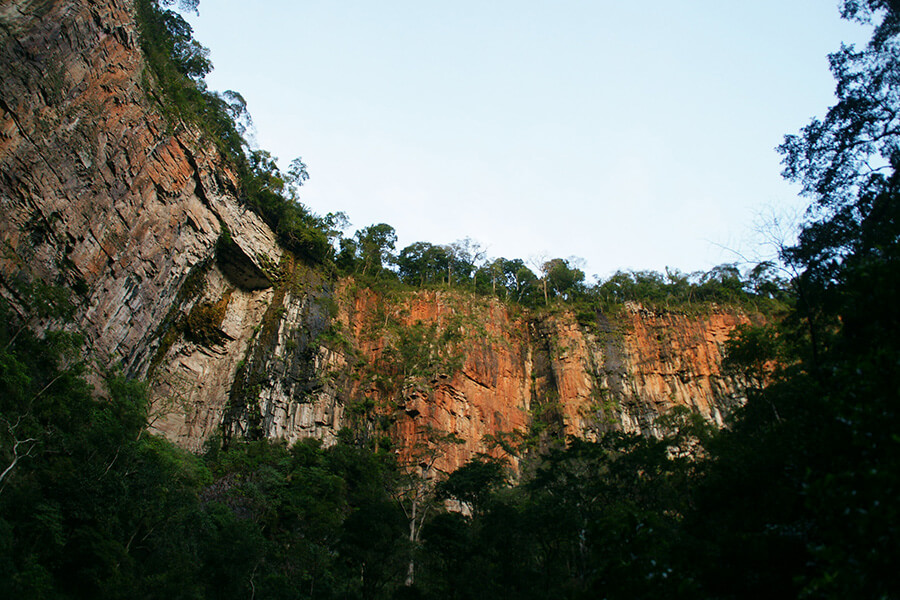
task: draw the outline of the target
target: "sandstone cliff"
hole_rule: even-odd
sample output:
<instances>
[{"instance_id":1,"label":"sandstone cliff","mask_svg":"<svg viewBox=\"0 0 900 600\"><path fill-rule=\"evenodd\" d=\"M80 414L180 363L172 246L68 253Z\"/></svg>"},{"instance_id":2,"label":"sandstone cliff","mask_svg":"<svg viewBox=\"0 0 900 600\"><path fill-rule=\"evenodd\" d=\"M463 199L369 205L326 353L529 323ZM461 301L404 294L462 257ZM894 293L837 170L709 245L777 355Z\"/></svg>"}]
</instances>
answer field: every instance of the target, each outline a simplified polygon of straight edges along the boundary
<instances>
[{"instance_id":1,"label":"sandstone cliff","mask_svg":"<svg viewBox=\"0 0 900 600\"><path fill-rule=\"evenodd\" d=\"M437 467L450 471L478 452L501 453L495 442L515 432L592 438L610 429L656 434L657 418L675 406L686 406L720 426L726 413L743 401L742 383L721 372L722 350L729 333L739 324L750 323L751 317L739 311L710 308L701 314L654 313L632 304L612 316L597 313L595 323L579 324L569 311L529 313L494 299L480 298L464 292L424 291L380 295L345 280L336 292L337 315L329 335L321 336L316 375L327 380L319 396L308 401L347 408L360 415L371 409L370 422L388 416L387 429L405 450L428 441L429 429L458 435L464 443L443 445Z\"/></svg>"},{"instance_id":2,"label":"sandstone cliff","mask_svg":"<svg viewBox=\"0 0 900 600\"><path fill-rule=\"evenodd\" d=\"M721 350L729 331L751 318L739 312L711 308L694 316L649 311L635 305L581 324L564 309L532 314L512 305L462 292L415 291L379 293L300 262L279 247L269 226L239 202L237 181L218 153L189 126L171 123L155 109L154 88L145 69L128 0L86 2L17 0L0 7L0 222L0 292L16 306L24 306L17 280L32 278L69 287L76 295L75 325L86 334L88 354L101 369L118 364L129 375L150 380L154 429L195 451L212 435L258 435L294 440L311 436L332 444L344 426L411 457L439 432L458 434L463 443L441 445L438 468L449 471L477 452L498 451L491 443L512 432L593 437L609 427L653 434L658 416L676 404L691 407L716 424L742 398L740 383L721 373Z\"/></svg>"}]
</instances>

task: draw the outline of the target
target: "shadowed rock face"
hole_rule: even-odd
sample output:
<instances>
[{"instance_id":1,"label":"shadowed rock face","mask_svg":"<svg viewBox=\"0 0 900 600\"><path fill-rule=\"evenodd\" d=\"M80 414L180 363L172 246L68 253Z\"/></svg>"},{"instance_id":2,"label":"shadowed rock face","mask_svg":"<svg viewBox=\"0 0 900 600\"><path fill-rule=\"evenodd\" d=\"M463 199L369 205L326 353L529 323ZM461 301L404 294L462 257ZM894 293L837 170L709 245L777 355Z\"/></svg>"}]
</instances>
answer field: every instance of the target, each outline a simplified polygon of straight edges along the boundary
<instances>
[{"instance_id":1,"label":"shadowed rock face","mask_svg":"<svg viewBox=\"0 0 900 600\"><path fill-rule=\"evenodd\" d=\"M438 452L437 469L451 471L477 452L503 453L490 443L511 431L538 431L537 440L576 435L591 438L610 428L653 434L657 416L676 405L690 406L715 423L742 399L740 383L721 374L721 350L728 333L749 316L714 308L696 316L652 312L630 305L614 316L598 314L596 322L586 329L565 311L538 316L500 302L460 292L426 291L380 294L345 280L336 282L285 254L266 225L237 201L237 182L218 154L188 126L169 123L156 111L152 83L148 85L129 1L117 0L89 2L13 0L0 7L0 293L17 304L15 278L24 275L67 286L75 292L77 326L86 334L88 352L103 367L120 363L131 376L150 378L154 430L195 451L213 434L269 436L294 440L311 436L333 444L341 427L353 427L360 436L389 436L400 454L412 461L423 448ZM456 434L462 442L434 444L440 432Z\"/></svg>"}]
</instances>

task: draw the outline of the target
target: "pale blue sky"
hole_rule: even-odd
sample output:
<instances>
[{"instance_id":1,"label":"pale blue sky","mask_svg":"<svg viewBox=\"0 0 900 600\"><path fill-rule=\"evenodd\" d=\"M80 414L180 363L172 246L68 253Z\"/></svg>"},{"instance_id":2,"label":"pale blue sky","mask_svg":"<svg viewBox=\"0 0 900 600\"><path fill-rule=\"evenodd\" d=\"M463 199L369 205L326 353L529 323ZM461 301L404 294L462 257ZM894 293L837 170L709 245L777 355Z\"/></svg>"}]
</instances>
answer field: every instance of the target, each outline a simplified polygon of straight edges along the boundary
<instances>
[{"instance_id":1,"label":"pale blue sky","mask_svg":"<svg viewBox=\"0 0 900 600\"><path fill-rule=\"evenodd\" d=\"M199 18L190 17L198 40L209 48L216 69L207 79L214 90L234 89L244 95L256 126L257 144L287 162L302 155L311 175L301 198L316 213L345 210L355 228L386 221L398 230L399 248L418 240L444 244L468 236L487 246L490 257L581 256L587 273L607 276L618 268L699 270L738 259L722 246L750 255L759 254L753 229L764 213L797 210L808 203L781 179L776 145L832 104L833 83L825 56L843 41L866 40L866 31L838 18L837 0L712 0L617 2L498 0L439 2L428 1L267 0L250 4L233 0L202 0Z\"/></svg>"}]
</instances>

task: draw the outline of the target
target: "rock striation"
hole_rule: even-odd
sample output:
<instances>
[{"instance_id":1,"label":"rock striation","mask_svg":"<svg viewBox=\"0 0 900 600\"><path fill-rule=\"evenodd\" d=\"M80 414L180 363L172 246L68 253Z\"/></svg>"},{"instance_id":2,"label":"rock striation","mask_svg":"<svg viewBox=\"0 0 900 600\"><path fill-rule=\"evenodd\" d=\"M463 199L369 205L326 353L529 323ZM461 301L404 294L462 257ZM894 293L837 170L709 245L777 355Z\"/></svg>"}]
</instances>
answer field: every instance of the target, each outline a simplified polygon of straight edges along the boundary
<instances>
[{"instance_id":1,"label":"rock striation","mask_svg":"<svg viewBox=\"0 0 900 600\"><path fill-rule=\"evenodd\" d=\"M120 364L130 375L144 376L158 341L155 335L193 268L211 259L223 225L228 227L242 250L244 271L260 271L256 255L267 254L277 260L279 253L273 233L254 215L243 209L236 200L236 182L217 154L186 126L173 127L154 108L152 89L148 89L131 4L123 0L80 2L17 0L0 9L0 203L3 249L0 264L5 296L16 296L11 282L26 274L53 283L64 284L77 293L76 323L85 334L94 355L105 364Z\"/></svg>"}]
</instances>

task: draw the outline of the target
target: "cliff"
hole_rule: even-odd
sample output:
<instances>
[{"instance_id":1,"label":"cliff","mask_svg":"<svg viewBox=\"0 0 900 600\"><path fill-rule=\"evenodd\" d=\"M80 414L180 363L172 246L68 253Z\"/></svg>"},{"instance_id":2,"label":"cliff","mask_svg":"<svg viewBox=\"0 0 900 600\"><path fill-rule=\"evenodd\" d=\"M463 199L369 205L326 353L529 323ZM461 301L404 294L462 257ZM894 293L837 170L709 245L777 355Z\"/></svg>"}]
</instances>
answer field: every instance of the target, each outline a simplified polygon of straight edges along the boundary
<instances>
[{"instance_id":1,"label":"cliff","mask_svg":"<svg viewBox=\"0 0 900 600\"><path fill-rule=\"evenodd\" d=\"M478 452L502 454L496 442L529 433L539 442L542 437L578 436L590 439L609 429L654 435L658 417L676 406L685 406L720 426L726 413L743 401L742 383L721 372L723 344L735 326L751 322L750 316L739 311L714 309L698 315L652 312L631 304L613 316L598 313L594 322L581 325L569 310L532 312L465 292L426 291L379 294L345 280L336 293L338 308L331 336L323 336L317 363L331 382L313 402L352 408L359 416L367 406L375 415L367 415L370 423L387 415L387 428L405 451L428 441L431 430L455 434L464 442L442 446L437 468L450 471Z\"/></svg>"},{"instance_id":2,"label":"cliff","mask_svg":"<svg viewBox=\"0 0 900 600\"><path fill-rule=\"evenodd\" d=\"M423 451L438 453L436 468L449 472L477 453L504 454L497 442L577 436L591 439L610 429L649 434L657 434L657 418L676 406L685 406L720 426L730 409L743 402L742 383L721 371L722 350L729 333L738 325L751 322L751 314L711 307L697 315L650 311L630 304L613 315L597 314L595 323L580 325L569 311L535 312L463 291L411 291L377 292L346 277L333 286L314 271L296 264L288 265L270 297L252 307L226 298L234 292L210 284L203 295L206 306L222 305L220 344L182 337L168 351L155 378L156 406L167 415L156 428L194 450L223 423L225 435L255 434L292 441L311 436L332 444L344 427L372 443L391 444L408 459ZM459 443L439 443L441 434L457 435Z\"/></svg>"},{"instance_id":3,"label":"cliff","mask_svg":"<svg viewBox=\"0 0 900 600\"><path fill-rule=\"evenodd\" d=\"M97 2L8 2L0 14L0 65L0 209L4 214L0 227L4 250L0 263L5 295L16 297L12 281L25 274L53 283L65 285L77 293L76 325L86 334L92 353L106 364L120 363L132 376L144 376L158 341L157 329L177 300L191 269L211 259L223 224L233 232L237 246L232 263L234 278L247 289L269 286L256 257L264 252L279 258L274 236L255 215L243 209L236 200L234 175L222 167L220 157L187 126L172 127L155 109L152 88L148 86L130 3L120 0Z\"/></svg>"},{"instance_id":4,"label":"cliff","mask_svg":"<svg viewBox=\"0 0 900 600\"><path fill-rule=\"evenodd\" d=\"M568 435L591 437L609 428L653 434L658 416L674 406L688 406L716 424L742 397L742 386L721 372L722 345L731 329L752 319L739 311L711 308L696 315L652 312L634 304L582 324L563 308L534 312L462 291L377 292L304 263L280 247L272 230L239 200L237 177L213 146L189 125L165 118L141 53L131 4L125 0L88 2L19 0L0 7L0 233L4 250L0 259L0 293L24 314L29 304L21 282L36 280L72 289L76 303L73 324L86 335L86 351L100 371L116 364L130 376L149 380L153 403L152 428L194 451L215 434L319 439L332 444L344 427L376 444L391 444L411 459L421 447L440 453L437 468L450 471L477 452L501 452L494 442L517 432L532 432L538 441ZM437 432L457 434L462 443L437 442Z\"/></svg>"}]
</instances>

